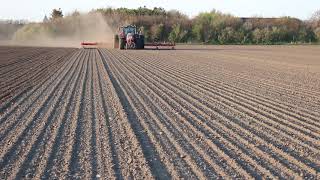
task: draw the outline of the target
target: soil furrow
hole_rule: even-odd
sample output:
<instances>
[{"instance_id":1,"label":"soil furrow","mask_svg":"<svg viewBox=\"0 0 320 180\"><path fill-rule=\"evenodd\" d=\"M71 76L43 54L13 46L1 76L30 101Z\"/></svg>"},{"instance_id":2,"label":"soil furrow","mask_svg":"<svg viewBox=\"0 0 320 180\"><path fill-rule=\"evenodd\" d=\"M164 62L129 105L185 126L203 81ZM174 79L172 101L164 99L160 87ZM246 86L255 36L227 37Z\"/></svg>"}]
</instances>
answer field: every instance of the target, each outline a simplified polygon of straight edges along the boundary
<instances>
[{"instance_id":1,"label":"soil furrow","mask_svg":"<svg viewBox=\"0 0 320 180\"><path fill-rule=\"evenodd\" d=\"M60 144L58 144L57 151L52 152L52 156L54 154L53 160L48 164L50 166L46 168L45 178L51 177L54 178L71 178L71 172L69 171L72 161L71 162L72 157L76 157L78 154L72 154L73 150L76 145L75 140L77 136L76 131L78 120L78 115L80 112L80 106L81 102L80 101L83 91L83 87L85 83L85 79L87 71L88 62L87 60L88 54L86 51L82 51L83 55L77 60L82 62L83 66L80 73L80 79L77 83L74 94L73 99L71 102L70 108L68 112L65 117L68 121L62 132L61 138ZM75 166L77 164L72 164Z\"/></svg>"},{"instance_id":2,"label":"soil furrow","mask_svg":"<svg viewBox=\"0 0 320 180\"><path fill-rule=\"evenodd\" d=\"M151 113L149 108L142 104L141 100L142 99L138 97L138 99L133 99L129 100L135 105L132 107L139 107L141 106L145 108L139 109L135 109L135 111L140 111L140 113L137 113L138 115L142 120L140 121L144 127L150 131L149 126L148 128L146 124L150 124L152 122L143 122L145 121L153 119L157 119L155 114L153 114ZM182 155L187 154L181 145L178 145L176 144L174 139L169 136L167 136L171 142L174 146L174 148L180 153L178 154L174 152L172 153L177 155L178 156L180 154ZM197 175L199 177L204 177L201 172L201 171L196 168L192 168L192 166L191 165L195 162L192 160L187 160L188 166L190 166ZM153 133L153 135L150 134L149 136L155 136L155 131L158 129L161 129L166 132L168 132L168 130L164 130L162 125L162 128L160 128L159 127L159 126L161 127L161 123L160 125L157 121L158 126L158 127L153 129L156 129L148 133ZM129 95L133 92L129 91L131 90L131 87L128 87L124 88L130 97L135 97L138 95ZM180 161L183 159L180 157L172 157L175 159L179 159L181 160L175 160L176 164L178 162L176 161ZM117 77L119 77L122 79L124 78L120 76L119 73L115 73L117 74ZM157 142L153 139L151 140L155 143ZM120 83L123 85L129 83ZM123 81L119 79L119 83ZM162 155L161 159L165 158ZM147 111L149 115L146 115ZM160 148L159 150L156 150L161 152ZM181 164L179 163L183 164L183 162L178 163ZM169 164L168 166L173 166ZM187 172L184 172L185 176L186 175L185 173ZM118 70L114 70L114 72L116 71ZM157 125L153 125L153 126L157 126ZM171 146L173 145L168 144Z\"/></svg>"},{"instance_id":3,"label":"soil furrow","mask_svg":"<svg viewBox=\"0 0 320 180\"><path fill-rule=\"evenodd\" d=\"M198 118L202 116L194 116L194 118L193 119L188 118L190 117L190 114L185 114L184 116L188 119L190 119L191 122L195 120L196 119L198 119L195 117L199 117ZM172 94L169 94L169 98L164 100L166 100L166 102L170 102L171 97L170 99L171 96L172 98ZM173 105L174 108L179 108L180 105L178 102L175 106ZM180 104L185 104L186 103L182 103ZM163 98L163 94L162 92L162 96ZM184 114L181 112L180 112L180 113ZM202 122L199 123L202 124ZM162 89L161 87L160 89Z\"/></svg>"},{"instance_id":4,"label":"soil furrow","mask_svg":"<svg viewBox=\"0 0 320 180\"><path fill-rule=\"evenodd\" d=\"M157 61L155 62L152 61L153 64L160 64L158 65L160 68L162 66L167 68L164 70L171 69L176 72L179 72L185 75L191 76L191 77L196 79L196 82L201 81L199 82L203 82L207 83L204 85L208 86L210 84L212 88L213 87L216 86L216 82L214 81L222 82L222 83L218 85L224 85L229 87L233 87L234 89L239 91L239 90L248 92L252 94L254 94L254 92L252 91L248 91L245 89L238 89L240 88L232 84L229 84L225 82L221 81L221 79L214 77L209 77L202 75L199 74L201 73L194 73L182 71L183 69L185 69L180 66L179 68L175 68L174 66L167 64L169 63L163 63L166 61L159 61L158 59L159 57L155 58L151 58ZM316 120L320 114L318 114L311 118L316 121ZM288 104L286 104L284 105L289 106L289 109L295 108ZM314 113L313 112L307 111L309 116L310 115ZM243 82L237 82L237 84L243 84ZM277 102L277 104L281 104L285 102ZM245 81L247 81L252 78L248 78L250 79L245 79ZM258 93L256 96L256 97L260 97ZM266 97L264 96L261 98L265 99ZM224 73L219 71L219 74ZM232 76L238 78L238 76L234 76L234 75ZM188 71L190 71L190 68L188 68ZM211 85L210 81L211 82L213 83ZM251 87L255 87L257 86L253 86ZM271 102L274 102L274 98L273 101ZM144 59L145 58L141 59L144 60Z\"/></svg>"},{"instance_id":5,"label":"soil furrow","mask_svg":"<svg viewBox=\"0 0 320 180\"><path fill-rule=\"evenodd\" d=\"M179 45L173 50L154 50L146 49L141 51L97 49L90 49L0 46L0 179L320 179L320 75L319 48L312 46L229 46Z\"/></svg>"},{"instance_id":6,"label":"soil furrow","mask_svg":"<svg viewBox=\"0 0 320 180\"><path fill-rule=\"evenodd\" d=\"M95 155L97 159L97 173L103 178L116 179L114 178L122 179L121 174L119 171L119 161L117 157L117 153L115 150L113 145L112 134L109 127L110 127L109 117L107 113L105 108L106 106L103 95L101 82L102 80L100 75L103 74L102 69L103 68L101 64L102 62L101 58L98 52L96 50L94 54L93 76L92 86L93 92L93 101L94 119L92 119L93 126L93 137L96 139L92 139L92 143L96 145Z\"/></svg>"},{"instance_id":7,"label":"soil furrow","mask_svg":"<svg viewBox=\"0 0 320 180\"><path fill-rule=\"evenodd\" d=\"M36 140L40 138L44 135L46 128L50 127L54 120L53 115L57 107L58 103L62 100L61 96L66 92L66 86L63 86L63 82L68 82L72 77L71 73L61 80L51 93L50 91L48 97L43 103L42 105L39 101L39 105L40 103L39 109L35 109L36 113L29 116L25 117L26 121L30 121L30 123L26 124L26 128L24 130L21 134L10 139L13 144L10 148L6 153L3 157L3 163L9 165L4 167L1 165L2 169L8 174L3 175L6 176L6 178L9 173L9 179L17 173L17 169L11 169L12 167L19 168L24 158L26 158L28 152L34 144ZM30 151L34 151L37 149L33 149ZM39 120L43 119L43 121Z\"/></svg>"},{"instance_id":8,"label":"soil furrow","mask_svg":"<svg viewBox=\"0 0 320 180\"><path fill-rule=\"evenodd\" d=\"M0 111L4 113L0 115L1 119L0 120L0 125L3 126L2 124L6 121L8 121L8 117L11 116L14 112L23 110L23 108L22 108L28 99L32 99L32 101L36 101L33 99L35 95L39 95L38 91L39 92L43 92L48 88L50 87L63 71L65 69L70 69L66 71L69 71L72 66L75 62L76 61L65 61L65 63L63 67L54 71L53 75L46 78L40 83L36 86L30 89L26 94L22 94L22 97L17 96L17 101L13 101L14 99L10 101L3 106L2 106ZM75 54L69 59L71 59L75 58L76 54Z\"/></svg>"},{"instance_id":9,"label":"soil furrow","mask_svg":"<svg viewBox=\"0 0 320 180\"><path fill-rule=\"evenodd\" d=\"M27 89L36 85L40 82L38 81L44 78L42 77L49 77L52 73L50 70L48 73L48 69L51 68L53 72L55 70L49 66L54 66L60 68L64 61L69 58L69 56L65 57L63 56L61 56L56 59L49 59L54 63L51 63L47 66L46 67L43 63L40 69L39 67L40 71L35 70L31 72L28 73L28 76L24 75L24 77L22 81L18 81L12 80L12 82L16 82L10 86L8 84L6 89L2 89L3 91L8 93L1 93L5 95L1 97L2 101L7 101L5 100L11 97L13 93L15 94L19 92L20 90Z\"/></svg>"},{"instance_id":10,"label":"soil furrow","mask_svg":"<svg viewBox=\"0 0 320 180\"><path fill-rule=\"evenodd\" d=\"M31 127L37 123L34 120L33 122L31 117L35 117L36 115L40 115L41 111L45 106L43 105L50 105L49 101L51 100L52 96L56 94L57 92L56 91L63 81L67 78L68 72L68 71L58 75L62 76L57 79L55 79L54 85L48 86L37 96L38 91L35 95L36 99L28 98L24 105L26 109L22 110L21 106L17 110L14 114L14 115L9 116L9 120L7 120L9 123L4 124L1 128L1 132L3 132L0 137L2 140L0 145L3 146L2 145L6 144L5 149L1 149L1 158L3 157L3 153L9 148L12 146L15 141L15 138L19 137L24 130L27 130L23 128ZM37 109L38 107L39 105L39 109Z\"/></svg>"},{"instance_id":11,"label":"soil furrow","mask_svg":"<svg viewBox=\"0 0 320 180\"><path fill-rule=\"evenodd\" d=\"M83 86L81 98L80 102L81 102L78 116L75 141L73 145L72 155L70 167L70 177L74 178L78 177L86 179L93 178L96 174L96 159L91 159L91 156L90 152L93 153L91 144L90 140L93 133L89 130L92 130L92 105L91 101L92 99L92 89L91 85L92 79L92 64L94 60L92 57L92 51L90 50L86 59L87 63L87 67Z\"/></svg>"},{"instance_id":12,"label":"soil furrow","mask_svg":"<svg viewBox=\"0 0 320 180\"><path fill-rule=\"evenodd\" d=\"M209 91L210 93L210 91L214 93L216 93L216 91L220 92L220 90L218 89L214 91L212 91L212 88L210 89L206 87L202 86L201 87L201 88L205 88L205 90ZM190 82L189 79L182 78L184 79L182 80L189 81L191 84L192 82L193 81ZM174 75L173 78L176 78L180 76ZM315 135L312 137L316 138L317 136L317 134L313 134ZM275 118L272 116L274 114L271 114L271 118ZM190 84L187 86L189 87ZM233 95L229 96L232 97L232 96ZM305 140L301 141L304 142L304 141ZM268 117L270 117L269 115ZM191 85L192 87L192 84Z\"/></svg>"},{"instance_id":13,"label":"soil furrow","mask_svg":"<svg viewBox=\"0 0 320 180\"><path fill-rule=\"evenodd\" d=\"M189 80L189 82L193 79L195 79L199 84L204 86L208 88L213 88L220 87L218 88L234 94L238 97L240 96L244 98L248 98L251 102L259 103L259 108L262 104L263 105L267 108L280 112L277 114L281 114L282 118L284 117L282 116L289 116L296 119L302 122L298 122L296 123L301 123L305 126L313 127L314 129L314 126L319 127L319 123L317 121L316 117L313 117L308 114L302 114L298 112L294 111L290 108L276 104L261 97L252 95L251 96L252 92L234 87L231 86L224 83L217 79L216 82L212 81L210 77L210 79L205 79L205 77L202 77L196 74L187 73L184 71L174 68L171 66L167 65L163 65L165 72L170 73L170 74L174 72L179 72L180 76L180 77L184 77L184 78ZM308 123L304 123L305 121Z\"/></svg>"},{"instance_id":14,"label":"soil furrow","mask_svg":"<svg viewBox=\"0 0 320 180\"><path fill-rule=\"evenodd\" d=\"M19 179L27 177L28 178L37 178L37 179L41 178L39 171L40 172L44 170L44 166L48 157L48 152L51 150L53 143L52 143L55 137L59 127L64 123L62 117L65 112L66 108L64 99L69 99L71 95L72 86L74 86L76 79L79 73L78 69L79 65L78 63L75 68L72 72L71 78L69 82L64 83L63 91L61 95L57 96L59 98L54 106L52 111L46 121L45 119L46 124L41 133L36 139L31 148L26 156L26 158L20 168L19 172L15 176L15 173L11 173L11 176ZM32 135L36 136L37 132ZM41 118L44 119L46 118ZM40 128L35 128L38 129ZM20 166L15 166L18 167Z\"/></svg>"},{"instance_id":15,"label":"soil furrow","mask_svg":"<svg viewBox=\"0 0 320 180\"><path fill-rule=\"evenodd\" d=\"M79 54L78 62L80 67L78 69L76 77L77 77L76 81L73 84L72 90L69 92L72 94L68 94L68 98L65 102L66 104L64 113L61 113L60 116L63 120L58 129L57 128L56 136L52 140L52 144L48 154L46 154L47 158L45 163L40 163L43 165L43 169L39 170L39 175L41 178L48 179L46 178L53 177L57 179L58 175L51 172L54 166L57 166L59 162L57 162L59 152L61 152L60 146L63 146L63 136L66 130L72 122L70 122L70 112L72 109L73 102L75 99L76 95L76 91L77 87L80 83L81 78L81 74L83 71L85 64L84 60L83 59L84 53L80 53L82 54Z\"/></svg>"},{"instance_id":16,"label":"soil furrow","mask_svg":"<svg viewBox=\"0 0 320 180\"><path fill-rule=\"evenodd\" d=\"M193 148L195 148L197 152L201 154L201 156L204 156L206 160L204 160L205 161L209 161L211 165L206 167L203 168L209 170L210 168L210 166L214 166L216 169L216 171L222 173L219 175L223 177L226 175L222 172L225 170L223 170L217 165L213 162L211 160L212 158L207 156L206 152L204 152L197 147L198 145L195 144L198 142L193 142L193 137L190 138L187 136L184 136L181 132L185 132L185 130L181 130L180 135L177 135L177 136L173 134L168 135L168 137L174 136L178 139L180 143L183 142L189 142L192 144ZM179 127L179 126L177 126L170 129L171 133L178 133L175 131L180 128ZM147 98L143 96L144 93L141 93L142 98L144 97L145 101L147 101L149 102L147 107L151 107L150 100L146 99ZM160 114L164 114L164 113L158 110L158 113L155 114L158 114L153 116L158 116L158 117L154 119L161 119L161 116L159 117ZM139 92L139 88L143 88L140 85L136 90L137 92ZM183 136L187 139L186 140L182 140L181 137L184 137ZM167 121L170 119L172 119L167 116L166 117ZM130 97L134 97L138 95L133 95ZM243 172L241 173L244 175L247 173ZM121 74L128 74L123 72L122 72ZM135 82L139 82L136 80L132 81ZM160 123L159 127L160 126L164 126ZM153 105L154 106L153 109L157 108ZM173 143L176 140L172 140ZM175 130L171 130L174 129L176 129ZM185 144L185 143L181 143L183 144ZM216 146L215 149L217 149ZM222 151L218 152L221 153L221 152ZM203 159L202 161L200 162L203 162ZM161 115L164 116L166 115ZM149 119L151 118L146 118ZM167 131L169 130L164 130ZM214 157L217 158L219 157ZM188 154L190 154L189 152ZM192 157L194 157L193 155ZM209 175L208 177L210 177ZM180 120L181 122L181 119ZM225 157L226 159L226 156ZM248 178L248 175L247 176Z\"/></svg>"},{"instance_id":17,"label":"soil furrow","mask_svg":"<svg viewBox=\"0 0 320 180\"><path fill-rule=\"evenodd\" d=\"M133 169L142 165L134 165L136 163L140 164L142 163L137 161L142 161L144 166L150 166L146 169L142 171L146 171L143 176L150 176L149 172L154 176L158 178L163 177L170 177L170 176L162 162L158 161L160 159L158 154L155 150L155 148L151 141L147 135L143 130L142 125L139 123L138 118L131 105L125 92L121 89L121 87L115 78L109 67L108 63L105 58L102 54L99 49L99 53L102 58L104 65L109 77L111 82L118 97L125 114L126 114L126 118L121 121L126 121L123 123L124 127L118 127L118 129L123 128L127 134L131 131L130 135L133 141L130 142L131 146L133 147L135 146L140 149L139 154L133 154L129 157L126 158L127 163L133 163ZM134 169L127 171L124 176L130 177L138 172ZM125 149L126 147L127 149L129 145L127 140L124 140ZM140 159L132 159L138 155L138 157L142 155L144 157L140 157Z\"/></svg>"},{"instance_id":18,"label":"soil furrow","mask_svg":"<svg viewBox=\"0 0 320 180\"><path fill-rule=\"evenodd\" d=\"M262 82L258 83L261 85L261 83L264 85L270 85L274 87L280 88L284 90L292 90L292 86L290 85L294 82L291 81L285 84L278 81L274 81L274 79L271 80L267 79L266 79L262 76L261 76L257 78L253 76L254 77L251 76L248 78L248 75L241 73L239 77L237 76L239 78L248 79L257 79L257 80ZM198 57L199 59L199 56L203 59L209 59L207 60L213 59L219 59L219 61L224 61L224 63L229 63L228 60L232 57L232 58L236 58L241 60L238 55L234 56L230 56L224 54L223 56L213 57L206 57L201 55L196 56L192 55L189 56L183 55L181 57L184 61L189 60L192 62L195 57ZM312 95L316 97L320 95L319 94L318 91L310 91L309 89L303 88L305 89L297 89L297 92L300 93L305 92L309 92L308 94ZM207 64L211 64L211 62L210 61L206 61L209 63ZM239 65L243 66L244 65L239 63ZM294 87L297 88L296 84ZM177 59L177 56L174 57ZM217 65L215 61L215 65ZM233 65L235 64L231 64L229 65ZM230 75L232 76L231 72ZM224 65L223 63L222 67Z\"/></svg>"},{"instance_id":19,"label":"soil furrow","mask_svg":"<svg viewBox=\"0 0 320 180\"><path fill-rule=\"evenodd\" d=\"M225 74L225 72L220 70L220 69L224 69L223 67L217 68L215 63L215 65L211 67L215 69L218 71L217 77L224 77L222 78L230 77L231 80L237 80L233 83L245 85L247 86L243 88L250 89L254 88L257 90L261 91L262 86L260 82L262 81L260 80L255 84L250 84L252 80L253 77L246 78L244 79L240 79L240 74L236 74L236 76L234 72L230 72L229 70L229 73ZM187 56L181 56L180 59L184 61L184 62L189 59ZM164 57L155 56L155 57L160 58L161 58L162 62L166 62ZM184 67L184 66L189 67L183 64L179 63L180 68ZM175 59L178 57L180 56L174 56L175 60L174 58L174 61L180 62ZM190 68L187 69L190 71L194 71L193 68L188 67ZM282 96L286 96L287 93L286 92L281 95ZM271 88L267 87L265 88L268 90ZM206 74L205 79L209 78L207 76ZM274 100L275 100L274 96L271 98ZM149 58L153 59L155 58L151 57ZM141 60L145 59L149 59L147 58L144 58ZM320 115L318 114L316 117L317 117ZM259 87L259 89L255 88L258 87ZM214 71L211 72L215 73ZM247 85L245 84L250 83ZM192 59L189 60L192 61ZM314 112L309 112L312 113ZM317 111L316 109L315 111ZM221 78L220 79L221 81ZM248 81L249 80L251 81Z\"/></svg>"}]
</instances>

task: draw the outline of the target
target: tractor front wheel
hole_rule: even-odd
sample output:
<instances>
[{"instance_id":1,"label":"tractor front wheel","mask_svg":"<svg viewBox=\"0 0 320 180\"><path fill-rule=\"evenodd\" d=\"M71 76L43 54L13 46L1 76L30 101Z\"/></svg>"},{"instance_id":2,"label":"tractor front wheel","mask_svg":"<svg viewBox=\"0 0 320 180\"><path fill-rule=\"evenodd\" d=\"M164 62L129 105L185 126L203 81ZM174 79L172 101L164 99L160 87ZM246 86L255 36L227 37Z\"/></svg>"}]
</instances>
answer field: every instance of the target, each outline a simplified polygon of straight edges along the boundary
<instances>
[{"instance_id":1,"label":"tractor front wheel","mask_svg":"<svg viewBox=\"0 0 320 180\"><path fill-rule=\"evenodd\" d=\"M130 43L126 43L126 49L136 49L136 43L132 42Z\"/></svg>"}]
</instances>

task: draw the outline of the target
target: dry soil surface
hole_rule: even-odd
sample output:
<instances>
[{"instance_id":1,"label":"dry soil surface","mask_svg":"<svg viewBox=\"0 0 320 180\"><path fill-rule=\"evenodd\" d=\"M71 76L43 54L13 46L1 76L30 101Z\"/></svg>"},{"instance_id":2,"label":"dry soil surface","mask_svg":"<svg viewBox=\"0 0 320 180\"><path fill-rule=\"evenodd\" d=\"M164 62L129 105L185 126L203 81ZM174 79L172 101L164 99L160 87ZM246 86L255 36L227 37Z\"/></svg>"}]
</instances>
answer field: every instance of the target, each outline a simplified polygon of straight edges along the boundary
<instances>
[{"instance_id":1,"label":"dry soil surface","mask_svg":"<svg viewBox=\"0 0 320 180\"><path fill-rule=\"evenodd\" d=\"M244 179L262 178L299 179L320 179L320 47L316 46L180 46L175 50L150 50L128 51L97 49L8 47L0 47L0 179L70 179L166 179L170 178L201 179L233 178Z\"/></svg>"}]
</instances>

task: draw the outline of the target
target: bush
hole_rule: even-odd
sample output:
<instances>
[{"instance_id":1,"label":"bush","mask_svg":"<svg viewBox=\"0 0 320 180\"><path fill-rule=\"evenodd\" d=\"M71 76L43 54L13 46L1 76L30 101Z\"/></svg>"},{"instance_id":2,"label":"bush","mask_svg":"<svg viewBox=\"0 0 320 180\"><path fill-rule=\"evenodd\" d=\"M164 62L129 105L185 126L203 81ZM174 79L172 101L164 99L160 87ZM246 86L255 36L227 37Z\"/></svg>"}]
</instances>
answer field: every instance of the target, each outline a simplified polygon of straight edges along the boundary
<instances>
[{"instance_id":1,"label":"bush","mask_svg":"<svg viewBox=\"0 0 320 180\"><path fill-rule=\"evenodd\" d=\"M166 35L165 28L164 24L160 23L161 24L156 24L152 26L151 27L150 31L151 33L151 37L153 40L157 40L162 41L164 40Z\"/></svg>"},{"instance_id":2,"label":"bush","mask_svg":"<svg viewBox=\"0 0 320 180\"><path fill-rule=\"evenodd\" d=\"M229 27L228 27L224 29L223 29L221 33L218 37L218 40L220 44L231 44L240 42L238 40L238 38L239 38L237 33L233 28Z\"/></svg>"},{"instance_id":3,"label":"bush","mask_svg":"<svg viewBox=\"0 0 320 180\"><path fill-rule=\"evenodd\" d=\"M13 37L14 40L22 41L35 40L42 39L40 38L47 37L52 37L54 33L53 29L49 26L38 23L31 23L33 24L28 24L16 31Z\"/></svg>"},{"instance_id":4,"label":"bush","mask_svg":"<svg viewBox=\"0 0 320 180\"><path fill-rule=\"evenodd\" d=\"M174 25L172 30L169 35L169 41L174 42L186 42L187 38L186 40L186 34L187 36L188 32L187 30L183 30L180 24L175 24L177 25Z\"/></svg>"},{"instance_id":5,"label":"bush","mask_svg":"<svg viewBox=\"0 0 320 180\"><path fill-rule=\"evenodd\" d=\"M320 42L320 27L318 27L318 28L314 30L315 35L317 40Z\"/></svg>"}]
</instances>

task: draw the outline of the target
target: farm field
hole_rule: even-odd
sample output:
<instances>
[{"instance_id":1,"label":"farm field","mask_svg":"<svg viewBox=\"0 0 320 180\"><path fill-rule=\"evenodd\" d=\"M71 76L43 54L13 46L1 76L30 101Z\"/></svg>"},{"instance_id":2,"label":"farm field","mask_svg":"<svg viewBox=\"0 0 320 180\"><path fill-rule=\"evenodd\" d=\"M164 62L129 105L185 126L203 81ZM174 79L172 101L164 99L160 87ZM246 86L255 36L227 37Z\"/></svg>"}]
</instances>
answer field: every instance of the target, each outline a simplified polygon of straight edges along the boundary
<instances>
[{"instance_id":1,"label":"farm field","mask_svg":"<svg viewBox=\"0 0 320 180\"><path fill-rule=\"evenodd\" d=\"M0 54L0 179L60 179L67 178L90 179L166 179L170 178L201 179L233 178L246 179L258 178L307 179L320 179L320 47L316 46L178 46L176 50L149 50L127 51L99 49L53 48L11 47L1 46Z\"/></svg>"}]
</instances>

